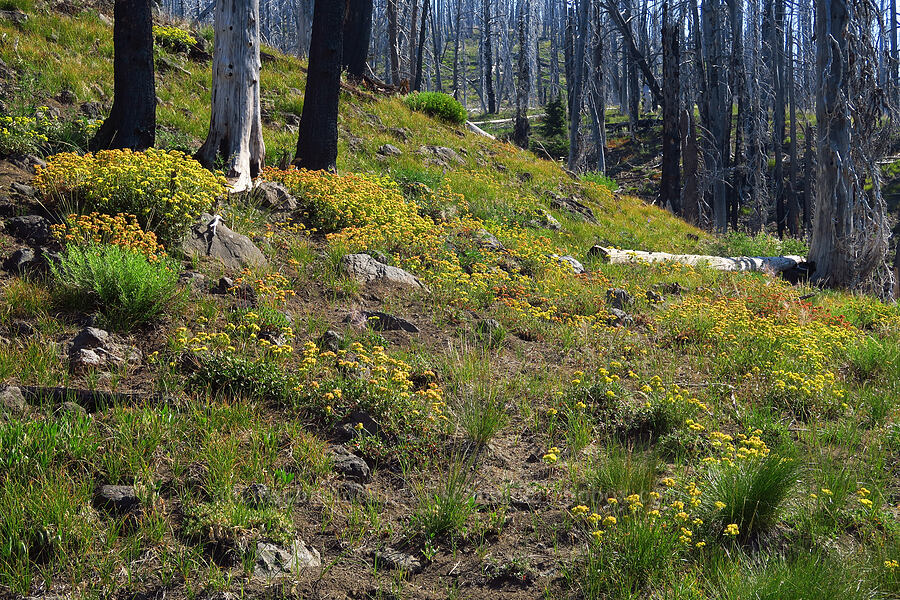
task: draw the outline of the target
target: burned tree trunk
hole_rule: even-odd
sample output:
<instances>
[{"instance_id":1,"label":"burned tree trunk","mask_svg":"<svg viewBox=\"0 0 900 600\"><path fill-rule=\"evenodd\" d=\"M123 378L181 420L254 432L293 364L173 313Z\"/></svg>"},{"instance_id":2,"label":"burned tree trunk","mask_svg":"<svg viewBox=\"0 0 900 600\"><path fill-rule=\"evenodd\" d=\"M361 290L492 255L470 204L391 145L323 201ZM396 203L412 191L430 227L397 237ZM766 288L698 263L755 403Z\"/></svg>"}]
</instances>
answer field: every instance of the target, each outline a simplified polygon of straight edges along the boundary
<instances>
[{"instance_id":1,"label":"burned tree trunk","mask_svg":"<svg viewBox=\"0 0 900 600\"><path fill-rule=\"evenodd\" d=\"M387 18L388 40L388 50L392 83L395 87L401 85L400 65L399 42L398 3L401 0L387 0L386 8Z\"/></svg>"},{"instance_id":2,"label":"burned tree trunk","mask_svg":"<svg viewBox=\"0 0 900 600\"><path fill-rule=\"evenodd\" d=\"M345 12L345 2L320 2L315 3L307 81L296 154L293 164L301 168L334 171L336 167L338 134L337 125L340 84L340 70L342 50L342 22Z\"/></svg>"},{"instance_id":3,"label":"burned tree trunk","mask_svg":"<svg viewBox=\"0 0 900 600\"><path fill-rule=\"evenodd\" d=\"M110 148L144 150L154 145L156 124L156 101L151 7L149 0L115 0L114 9L114 100L111 112L90 142L91 150Z\"/></svg>"},{"instance_id":4,"label":"burned tree trunk","mask_svg":"<svg viewBox=\"0 0 900 600\"><path fill-rule=\"evenodd\" d=\"M698 167L699 161L695 121L693 111L685 109L681 112L680 127L680 134L682 138L684 175L684 186L682 190L682 215L685 221L698 226L700 220L699 203Z\"/></svg>"},{"instance_id":5,"label":"burned tree trunk","mask_svg":"<svg viewBox=\"0 0 900 600\"><path fill-rule=\"evenodd\" d=\"M349 0L347 7L347 15L344 22L343 35L342 67L351 79L360 80L366 73L366 61L371 37L372 25L373 0Z\"/></svg>"},{"instance_id":6,"label":"burned tree trunk","mask_svg":"<svg viewBox=\"0 0 900 600\"><path fill-rule=\"evenodd\" d=\"M662 141L663 151L661 184L658 202L662 206L670 205L675 214L681 214L680 189L681 185L680 166L680 138L678 128L680 109L679 63L680 59L678 27L669 20L668 4L664 3L662 9L662 17L663 87L663 137Z\"/></svg>"},{"instance_id":7,"label":"burned tree trunk","mask_svg":"<svg viewBox=\"0 0 900 600\"><path fill-rule=\"evenodd\" d=\"M527 113L530 90L530 73L528 61L528 42L526 32L526 13L531 10L529 4L526 0L525 6L521 8L518 20L518 40L519 44L518 67L518 85L516 93L516 113L513 137L514 142L521 148L527 149L529 144L530 126Z\"/></svg>"},{"instance_id":8,"label":"burned tree trunk","mask_svg":"<svg viewBox=\"0 0 900 600\"><path fill-rule=\"evenodd\" d=\"M482 45L483 57L482 55L485 84L485 91L487 99L487 109L488 113L493 114L497 112L496 98L495 94L493 76L492 26L491 0L482 0L482 5L483 11L482 16L483 40Z\"/></svg>"},{"instance_id":9,"label":"burned tree trunk","mask_svg":"<svg viewBox=\"0 0 900 600\"><path fill-rule=\"evenodd\" d=\"M225 174L233 191L243 191L252 187L252 181L263 168L265 151L262 135L259 74L260 70L259 23L259 0L218 0L215 10L215 42L214 49L211 123L208 136L196 155L197 161L211 169L218 155L226 161Z\"/></svg>"}]
</instances>

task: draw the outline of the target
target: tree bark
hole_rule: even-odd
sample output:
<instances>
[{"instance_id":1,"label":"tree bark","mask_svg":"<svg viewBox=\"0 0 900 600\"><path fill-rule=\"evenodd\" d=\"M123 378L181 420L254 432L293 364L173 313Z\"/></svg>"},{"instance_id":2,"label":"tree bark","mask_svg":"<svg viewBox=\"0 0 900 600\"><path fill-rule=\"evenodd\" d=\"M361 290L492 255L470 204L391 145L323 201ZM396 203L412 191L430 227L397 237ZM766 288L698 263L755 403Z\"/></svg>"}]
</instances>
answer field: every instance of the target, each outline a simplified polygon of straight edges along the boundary
<instances>
[{"instance_id":1,"label":"tree bark","mask_svg":"<svg viewBox=\"0 0 900 600\"><path fill-rule=\"evenodd\" d=\"M344 22L343 33L342 67L353 80L361 80L366 73L366 64L372 29L373 0L349 0L346 18Z\"/></svg>"},{"instance_id":2,"label":"tree bark","mask_svg":"<svg viewBox=\"0 0 900 600\"><path fill-rule=\"evenodd\" d=\"M400 66L399 41L398 4L399 0L387 0L386 8L388 25L388 49L392 84L398 87L401 83Z\"/></svg>"},{"instance_id":3,"label":"tree bark","mask_svg":"<svg viewBox=\"0 0 900 600\"><path fill-rule=\"evenodd\" d=\"M588 24L588 17L590 5L589 0L580 0L577 6L578 14L578 32L572 70L574 81L570 103L569 152L567 164L570 170L575 170L580 153L580 131L583 96L585 65L585 52Z\"/></svg>"},{"instance_id":4,"label":"tree bark","mask_svg":"<svg viewBox=\"0 0 900 600\"><path fill-rule=\"evenodd\" d=\"M211 169L218 155L225 159L225 175L233 192L243 191L252 187L252 179L256 177L264 165L265 147L263 142L260 105L259 0L218 0L215 11L215 43L214 47L211 121L208 136L196 155L197 161Z\"/></svg>"},{"instance_id":5,"label":"tree bark","mask_svg":"<svg viewBox=\"0 0 900 600\"><path fill-rule=\"evenodd\" d=\"M340 69L342 49L342 24L346 6L344 1L324 2L320 0L315 3L313 25L307 81L296 154L293 164L303 169L336 171L338 131L337 126L340 85Z\"/></svg>"},{"instance_id":6,"label":"tree bark","mask_svg":"<svg viewBox=\"0 0 900 600\"><path fill-rule=\"evenodd\" d=\"M486 97L487 99L487 113L492 114L497 112L496 98L495 94L493 76L492 26L492 21L491 0L482 0L482 20L483 38L482 47L483 57L482 55L484 73Z\"/></svg>"},{"instance_id":7,"label":"tree bark","mask_svg":"<svg viewBox=\"0 0 900 600\"><path fill-rule=\"evenodd\" d=\"M518 20L518 40L519 44L518 65L518 87L516 93L516 113L513 138L516 145L527 150L529 143L530 125L527 113L530 90L530 73L528 61L528 42L526 32L527 13L530 9L529 1L525 0L525 6L520 8L520 12Z\"/></svg>"},{"instance_id":8,"label":"tree bark","mask_svg":"<svg viewBox=\"0 0 900 600\"><path fill-rule=\"evenodd\" d=\"M680 93L679 70L680 56L678 27L669 20L668 4L664 3L662 9L662 40L664 92L663 97L663 137L662 142L663 150L661 184L658 202L662 206L670 205L674 214L681 214L680 138L678 128L680 110Z\"/></svg>"},{"instance_id":9,"label":"tree bark","mask_svg":"<svg viewBox=\"0 0 900 600\"><path fill-rule=\"evenodd\" d=\"M455 99L459 100L459 65L460 43L461 34L462 12L462 0L456 0L455 32L454 45L453 87L453 95ZM465 86L465 77L463 80Z\"/></svg>"},{"instance_id":10,"label":"tree bark","mask_svg":"<svg viewBox=\"0 0 900 600\"><path fill-rule=\"evenodd\" d=\"M681 114L680 127L680 133L682 137L684 178L684 184L681 201L684 220L694 225L699 225L700 216L699 211L699 200L698 167L699 161L695 121L692 110L684 109Z\"/></svg>"},{"instance_id":11,"label":"tree bark","mask_svg":"<svg viewBox=\"0 0 900 600\"><path fill-rule=\"evenodd\" d=\"M771 48L774 58L774 71L773 75L774 87L773 142L774 152L774 181L776 201L776 225L779 237L784 237L787 221L785 200L783 155L785 120L784 76L784 0L775 0L774 11L774 25L771 38Z\"/></svg>"},{"instance_id":12,"label":"tree bark","mask_svg":"<svg viewBox=\"0 0 900 600\"><path fill-rule=\"evenodd\" d=\"M787 206L786 223L789 234L795 237L799 235L801 223L801 211L799 202L797 180L797 118L795 89L795 82L793 54L793 37L792 30L788 28L787 41L787 62L786 66L790 123L789 164L789 183L787 191Z\"/></svg>"},{"instance_id":13,"label":"tree bark","mask_svg":"<svg viewBox=\"0 0 900 600\"><path fill-rule=\"evenodd\" d=\"M111 112L90 142L91 150L110 148L144 150L154 145L156 124L156 103L152 25L152 14L149 0L116 0L114 7L114 100Z\"/></svg>"},{"instance_id":14,"label":"tree bark","mask_svg":"<svg viewBox=\"0 0 900 600\"><path fill-rule=\"evenodd\" d=\"M421 88L423 77L422 69L424 56L427 27L427 21L430 4L430 0L423 0L422 14L419 33L418 47L416 57L415 76L413 89L418 92Z\"/></svg>"}]
</instances>

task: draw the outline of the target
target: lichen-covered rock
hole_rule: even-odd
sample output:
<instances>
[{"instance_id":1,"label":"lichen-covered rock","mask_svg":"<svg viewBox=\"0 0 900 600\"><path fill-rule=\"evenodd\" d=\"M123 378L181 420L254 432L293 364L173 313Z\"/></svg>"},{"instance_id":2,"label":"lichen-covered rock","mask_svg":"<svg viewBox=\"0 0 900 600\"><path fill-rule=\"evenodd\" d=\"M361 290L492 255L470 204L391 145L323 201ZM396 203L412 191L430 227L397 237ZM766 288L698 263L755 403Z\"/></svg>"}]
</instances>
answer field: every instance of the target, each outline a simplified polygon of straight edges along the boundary
<instances>
[{"instance_id":1,"label":"lichen-covered rock","mask_svg":"<svg viewBox=\"0 0 900 600\"><path fill-rule=\"evenodd\" d=\"M343 272L353 279L362 284L380 284L426 290L427 288L416 276L402 269L388 265L378 261L370 255L361 253L347 255L342 258L340 265Z\"/></svg>"},{"instance_id":2,"label":"lichen-covered rock","mask_svg":"<svg viewBox=\"0 0 900 600\"><path fill-rule=\"evenodd\" d=\"M267 264L266 258L255 244L247 237L231 230L222 222L220 217L204 213L196 223L192 226L181 247L183 252L189 256L207 257L221 262L227 269L238 270L251 266L257 266Z\"/></svg>"}]
</instances>

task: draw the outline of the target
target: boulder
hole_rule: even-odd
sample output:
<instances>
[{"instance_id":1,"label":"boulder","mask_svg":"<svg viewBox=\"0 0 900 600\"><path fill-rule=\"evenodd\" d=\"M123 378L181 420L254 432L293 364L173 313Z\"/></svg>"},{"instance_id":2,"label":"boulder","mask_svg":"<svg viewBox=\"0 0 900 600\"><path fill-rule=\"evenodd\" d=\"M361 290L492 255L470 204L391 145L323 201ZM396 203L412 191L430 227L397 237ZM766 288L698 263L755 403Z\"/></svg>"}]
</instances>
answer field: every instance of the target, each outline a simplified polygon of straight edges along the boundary
<instances>
[{"instance_id":1,"label":"boulder","mask_svg":"<svg viewBox=\"0 0 900 600\"><path fill-rule=\"evenodd\" d=\"M376 331L405 331L409 333L418 333L420 330L415 324L405 319L379 311L364 311L354 310L345 317L344 321L359 329L369 327Z\"/></svg>"},{"instance_id":2,"label":"boulder","mask_svg":"<svg viewBox=\"0 0 900 600\"><path fill-rule=\"evenodd\" d=\"M581 219L591 223L596 223L597 221L592 209L583 204L574 197L566 197L551 193L551 207L558 210L564 210Z\"/></svg>"},{"instance_id":3,"label":"boulder","mask_svg":"<svg viewBox=\"0 0 900 600\"><path fill-rule=\"evenodd\" d=\"M607 324L611 326L619 326L623 327L633 325L634 323L634 319L622 310L614 308L609 308L608 313Z\"/></svg>"},{"instance_id":4,"label":"boulder","mask_svg":"<svg viewBox=\"0 0 900 600\"><path fill-rule=\"evenodd\" d=\"M337 353L340 349L344 342L344 335L334 330L327 330L323 335L318 338L317 343L320 349Z\"/></svg>"},{"instance_id":5,"label":"boulder","mask_svg":"<svg viewBox=\"0 0 900 600\"><path fill-rule=\"evenodd\" d=\"M479 228L473 232L473 236L480 247L483 249L498 252L506 249L503 245L495 236L485 229Z\"/></svg>"},{"instance_id":6,"label":"boulder","mask_svg":"<svg viewBox=\"0 0 900 600\"><path fill-rule=\"evenodd\" d=\"M428 157L426 163L435 164L439 166L448 167L454 164L464 164L465 160L453 149L446 147L439 146L423 145L418 150L419 154Z\"/></svg>"},{"instance_id":7,"label":"boulder","mask_svg":"<svg viewBox=\"0 0 900 600\"><path fill-rule=\"evenodd\" d=\"M24 412L26 407L26 402L23 394L19 387L7 385L0 388L0 414L7 413L7 414L18 415Z\"/></svg>"},{"instance_id":8,"label":"boulder","mask_svg":"<svg viewBox=\"0 0 900 600\"><path fill-rule=\"evenodd\" d=\"M222 262L227 269L239 270L251 266L263 265L267 263L266 258L259 249L248 237L234 232L224 225L220 217L204 213L196 223L191 227L190 231L182 243L181 248L185 255L207 257Z\"/></svg>"},{"instance_id":9,"label":"boulder","mask_svg":"<svg viewBox=\"0 0 900 600\"><path fill-rule=\"evenodd\" d=\"M51 236L50 222L46 219L38 215L27 215L8 219L5 224L6 229L11 235L32 245L44 245L50 240Z\"/></svg>"},{"instance_id":10,"label":"boulder","mask_svg":"<svg viewBox=\"0 0 900 600\"><path fill-rule=\"evenodd\" d=\"M379 155L389 157L394 156L398 156L402 155L402 151L398 148L390 144L384 144L378 148L377 152Z\"/></svg>"},{"instance_id":11,"label":"boulder","mask_svg":"<svg viewBox=\"0 0 900 600\"><path fill-rule=\"evenodd\" d=\"M251 198L255 199L267 208L279 212L288 212L297 210L298 204L295 198L283 184L277 182L267 181L262 181L250 192Z\"/></svg>"},{"instance_id":12,"label":"boulder","mask_svg":"<svg viewBox=\"0 0 900 600\"><path fill-rule=\"evenodd\" d=\"M632 295L624 289L618 288L607 289L607 301L609 305L616 309L625 310L634 303L634 299Z\"/></svg>"},{"instance_id":13,"label":"boulder","mask_svg":"<svg viewBox=\"0 0 900 600\"><path fill-rule=\"evenodd\" d=\"M586 272L585 268L579 261L574 258L570 256L560 256L554 254L550 256L555 259L562 265L567 266L571 268L575 274L582 274Z\"/></svg>"},{"instance_id":14,"label":"boulder","mask_svg":"<svg viewBox=\"0 0 900 600\"><path fill-rule=\"evenodd\" d=\"M534 216L526 222L526 225L532 228L542 228L554 231L559 231L561 228L561 224L549 213L545 211L538 211Z\"/></svg>"},{"instance_id":15,"label":"boulder","mask_svg":"<svg viewBox=\"0 0 900 600\"><path fill-rule=\"evenodd\" d=\"M365 483L369 481L370 477L370 470L366 462L361 458L355 455L342 445L336 445L331 447L329 451L332 459L333 467L334 471L346 479L360 483Z\"/></svg>"},{"instance_id":16,"label":"boulder","mask_svg":"<svg viewBox=\"0 0 900 600\"><path fill-rule=\"evenodd\" d=\"M136 511L140 505L140 501L133 487L122 485L103 485L97 490L94 500L96 507L109 513L117 515L123 515Z\"/></svg>"},{"instance_id":17,"label":"boulder","mask_svg":"<svg viewBox=\"0 0 900 600\"><path fill-rule=\"evenodd\" d=\"M368 254L351 254L343 257L340 262L341 270L350 277L362 284L384 284L392 286L425 290L429 289L418 278L405 270L382 263Z\"/></svg>"},{"instance_id":18,"label":"boulder","mask_svg":"<svg viewBox=\"0 0 900 600\"><path fill-rule=\"evenodd\" d=\"M296 539L288 546L282 546L266 541L258 541L256 547L256 559L254 567L254 577L266 579L270 579L287 574L293 574L299 571L321 567L321 555L316 549L308 547L302 540Z\"/></svg>"}]
</instances>

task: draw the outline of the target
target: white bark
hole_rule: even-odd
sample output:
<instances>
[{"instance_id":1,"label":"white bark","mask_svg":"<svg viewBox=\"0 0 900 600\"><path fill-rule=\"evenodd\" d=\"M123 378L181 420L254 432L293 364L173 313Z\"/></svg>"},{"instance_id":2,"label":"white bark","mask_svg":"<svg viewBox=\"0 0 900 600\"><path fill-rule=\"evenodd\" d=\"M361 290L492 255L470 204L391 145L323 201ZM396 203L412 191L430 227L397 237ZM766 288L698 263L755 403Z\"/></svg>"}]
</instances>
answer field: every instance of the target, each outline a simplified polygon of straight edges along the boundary
<instances>
[{"instance_id":1,"label":"white bark","mask_svg":"<svg viewBox=\"0 0 900 600\"><path fill-rule=\"evenodd\" d=\"M260 96L259 0L218 0L215 11L215 42L213 64L212 108L210 129L206 140L196 156L203 165L212 166L217 155L225 159L225 174L233 193L252 189L252 180L261 170L264 164L265 150L262 135Z\"/></svg>"},{"instance_id":2,"label":"white bark","mask_svg":"<svg viewBox=\"0 0 900 600\"><path fill-rule=\"evenodd\" d=\"M715 270L730 271L758 271L778 273L798 266L807 260L802 256L754 257L723 257L703 255L679 255L660 252L650 252L630 250L623 250L594 246L588 253L593 256L598 256L605 262L613 264L631 264L672 262L686 265L704 267Z\"/></svg>"}]
</instances>

